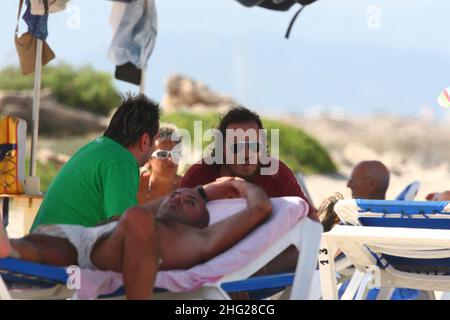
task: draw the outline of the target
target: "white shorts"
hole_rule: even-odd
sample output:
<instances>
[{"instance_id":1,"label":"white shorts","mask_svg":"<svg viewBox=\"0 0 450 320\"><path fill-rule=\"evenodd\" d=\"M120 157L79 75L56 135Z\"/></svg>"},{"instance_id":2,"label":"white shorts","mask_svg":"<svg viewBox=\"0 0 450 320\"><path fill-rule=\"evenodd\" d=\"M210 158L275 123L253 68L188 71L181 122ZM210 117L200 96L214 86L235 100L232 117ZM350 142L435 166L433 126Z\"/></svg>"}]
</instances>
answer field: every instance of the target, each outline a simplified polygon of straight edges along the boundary
<instances>
[{"instance_id":1,"label":"white shorts","mask_svg":"<svg viewBox=\"0 0 450 320\"><path fill-rule=\"evenodd\" d=\"M78 266L81 268L85 268L94 270L97 269L93 264L90 257L95 244L100 240L113 232L119 221L113 221L106 224L94 227L86 227L78 225L59 224L51 225L41 225L31 232L34 234L38 234L52 236L66 239L76 248L78 256Z\"/></svg>"}]
</instances>

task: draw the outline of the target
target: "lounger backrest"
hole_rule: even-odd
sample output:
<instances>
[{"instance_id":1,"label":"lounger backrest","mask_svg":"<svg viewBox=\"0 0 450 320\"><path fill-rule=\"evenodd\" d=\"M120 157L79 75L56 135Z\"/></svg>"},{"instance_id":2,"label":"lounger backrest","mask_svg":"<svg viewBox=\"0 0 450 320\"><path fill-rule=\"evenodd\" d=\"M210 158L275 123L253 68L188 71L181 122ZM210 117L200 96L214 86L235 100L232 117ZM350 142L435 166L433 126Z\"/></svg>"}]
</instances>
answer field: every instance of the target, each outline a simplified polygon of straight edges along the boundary
<instances>
[{"instance_id":1,"label":"lounger backrest","mask_svg":"<svg viewBox=\"0 0 450 320\"><path fill-rule=\"evenodd\" d=\"M390 227L417 228L450 229L450 201L435 202L429 201L412 201L355 199L353 200L341 200L335 206L335 210L342 222L346 224L368 226Z\"/></svg>"},{"instance_id":2,"label":"lounger backrest","mask_svg":"<svg viewBox=\"0 0 450 320\"><path fill-rule=\"evenodd\" d=\"M395 199L396 200L410 201L414 199L416 196L420 187L420 183L419 181L415 181L413 182L403 189Z\"/></svg>"},{"instance_id":3,"label":"lounger backrest","mask_svg":"<svg viewBox=\"0 0 450 320\"><path fill-rule=\"evenodd\" d=\"M450 229L450 201L444 201L440 202L422 201L371 200L359 199L354 200L343 200L338 202L335 206L335 210L341 220L345 223L353 225L376 227L414 228L437 229ZM450 243L448 249L437 251L433 253L428 252L428 256L434 255L434 258L427 258L425 253L420 259L420 252L414 248L397 248L394 242L388 250L371 250L371 252L377 260L380 267L384 268L391 265L404 271L412 272L440 274L450 274ZM384 254L376 253L373 251L382 252Z\"/></svg>"}]
</instances>

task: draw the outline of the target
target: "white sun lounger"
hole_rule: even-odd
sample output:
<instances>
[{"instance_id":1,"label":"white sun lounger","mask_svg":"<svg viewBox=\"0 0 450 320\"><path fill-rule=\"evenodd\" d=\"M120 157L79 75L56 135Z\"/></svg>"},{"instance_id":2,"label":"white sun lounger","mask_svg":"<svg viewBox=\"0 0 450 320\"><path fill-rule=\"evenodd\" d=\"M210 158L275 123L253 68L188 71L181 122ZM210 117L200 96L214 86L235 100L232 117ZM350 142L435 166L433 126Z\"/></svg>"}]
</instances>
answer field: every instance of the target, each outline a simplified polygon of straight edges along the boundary
<instances>
[{"instance_id":1,"label":"white sun lounger","mask_svg":"<svg viewBox=\"0 0 450 320\"><path fill-rule=\"evenodd\" d=\"M356 299L365 297L369 288L377 287L381 288L378 299L388 298L394 287L411 288L429 292L440 291L450 291L450 202L383 201L377 200L342 200L336 204L335 209L341 220L350 225L338 225L329 232L323 234L319 258L322 292L324 299L338 299L334 258L337 250L341 250L355 266L356 270L349 285L350 290L356 290ZM342 299L351 298L349 294Z\"/></svg>"},{"instance_id":2,"label":"white sun lounger","mask_svg":"<svg viewBox=\"0 0 450 320\"><path fill-rule=\"evenodd\" d=\"M343 257L340 257L338 264L335 260L338 273L340 274L339 282L345 285L345 282L351 280L351 285L347 287L342 297L344 299L351 299L356 295L357 291L362 283L363 279L362 275L358 273L354 274L355 268L348 259L342 254ZM409 184L396 196L394 200L411 201L415 198L417 194L420 187L420 182L416 180ZM394 290L390 290L389 293L393 294ZM348 267L343 268L345 263ZM355 277L352 276L355 275Z\"/></svg>"}]
</instances>

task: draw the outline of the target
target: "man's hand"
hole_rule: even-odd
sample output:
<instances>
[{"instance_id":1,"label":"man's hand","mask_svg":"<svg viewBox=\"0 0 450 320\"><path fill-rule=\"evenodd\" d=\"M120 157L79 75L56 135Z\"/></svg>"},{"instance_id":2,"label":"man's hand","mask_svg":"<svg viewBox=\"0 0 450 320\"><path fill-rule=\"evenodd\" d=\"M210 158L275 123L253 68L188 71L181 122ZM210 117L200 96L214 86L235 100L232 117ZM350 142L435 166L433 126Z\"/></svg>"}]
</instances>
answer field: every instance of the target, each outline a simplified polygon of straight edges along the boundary
<instances>
[{"instance_id":1,"label":"man's hand","mask_svg":"<svg viewBox=\"0 0 450 320\"><path fill-rule=\"evenodd\" d=\"M259 187L255 185L237 178L221 179L210 184L204 186L204 189L209 191L208 197L217 192L217 196L223 195L219 198L223 198L224 193L235 196L242 197L247 201L247 206L243 209L227 218L202 229L198 229L195 236L192 241L188 242L184 241L183 245L190 249L182 250L190 253L191 262L198 264L207 261L235 244L255 228L266 220L271 215L272 209L272 205L270 200L264 191ZM201 248L201 250L191 250L191 248ZM193 257L193 251L197 254Z\"/></svg>"},{"instance_id":2,"label":"man's hand","mask_svg":"<svg viewBox=\"0 0 450 320\"><path fill-rule=\"evenodd\" d=\"M243 196L237 188L234 182L239 181L244 181L240 178L234 177L223 177L216 179L216 181L210 183L203 186L203 188L209 200L228 199L232 198L243 197Z\"/></svg>"},{"instance_id":3,"label":"man's hand","mask_svg":"<svg viewBox=\"0 0 450 320\"><path fill-rule=\"evenodd\" d=\"M245 198L247 195L249 189L256 186L242 179L236 179L234 180L229 182L234 189L235 189L237 193L237 197Z\"/></svg>"},{"instance_id":4,"label":"man's hand","mask_svg":"<svg viewBox=\"0 0 450 320\"><path fill-rule=\"evenodd\" d=\"M264 190L259 187L240 178L236 177L224 177L216 180L216 181L206 185L204 187L205 192L209 200L236 198L246 198L249 207L256 207L263 211L271 211L272 207L271 202Z\"/></svg>"}]
</instances>

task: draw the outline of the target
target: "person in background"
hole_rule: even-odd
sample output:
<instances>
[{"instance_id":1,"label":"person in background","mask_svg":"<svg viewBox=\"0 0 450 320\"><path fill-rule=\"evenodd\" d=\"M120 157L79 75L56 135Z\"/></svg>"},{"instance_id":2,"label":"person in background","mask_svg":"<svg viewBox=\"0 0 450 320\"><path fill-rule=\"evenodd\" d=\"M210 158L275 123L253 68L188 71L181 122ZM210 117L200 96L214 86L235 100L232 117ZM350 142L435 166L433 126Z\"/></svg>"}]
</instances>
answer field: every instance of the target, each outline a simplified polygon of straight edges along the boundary
<instances>
[{"instance_id":1,"label":"person in background","mask_svg":"<svg viewBox=\"0 0 450 320\"><path fill-rule=\"evenodd\" d=\"M155 149L146 165L149 169L144 171L141 175L138 194L138 202L141 204L158 198L166 195L179 187L181 178L177 173L179 163L181 155L181 144L182 138L176 134L176 130L175 126L165 125L160 128L155 144Z\"/></svg>"},{"instance_id":2,"label":"person in background","mask_svg":"<svg viewBox=\"0 0 450 320\"><path fill-rule=\"evenodd\" d=\"M389 171L385 165L379 161L370 160L372 161L363 161L357 164L353 169L350 177L347 183L347 187L351 189L352 197L354 199L366 199L385 200L386 194L389 184L390 175ZM324 228L324 232L330 231L334 226L340 222L339 218L333 209L336 202L343 199L343 197L340 193L336 193L323 201L319 208L319 217Z\"/></svg>"},{"instance_id":3,"label":"person in background","mask_svg":"<svg viewBox=\"0 0 450 320\"><path fill-rule=\"evenodd\" d=\"M371 161L363 161L356 165L353 170L347 185L351 190L353 199L362 199L385 200L390 178L390 173L388 169L382 162L373 160ZM414 289L402 288L396 288L392 296L397 300L403 300L416 299L418 295L418 291ZM336 218L334 225L324 225L324 229L331 229L339 220L334 210L327 210L330 215L334 215ZM373 299L376 295L378 291L376 290L371 290L368 295L368 299ZM341 295L344 291L348 284L349 283L344 283L339 290ZM335 196L334 199L331 199L330 203L341 200L339 196ZM328 221L329 222L333 220L329 217L322 222Z\"/></svg>"},{"instance_id":4,"label":"person in background","mask_svg":"<svg viewBox=\"0 0 450 320\"><path fill-rule=\"evenodd\" d=\"M254 184L263 189L270 198L279 197L295 196L304 200L308 205L308 217L314 221L319 222L316 209L305 195L292 171L280 160L269 156L267 148L266 135L262 133L263 127L262 122L258 114L242 106L236 106L230 108L221 118L217 129L220 134L214 141L214 149L209 158L204 158L189 168L181 180L181 187L193 188L200 185L205 185L222 177L237 177ZM265 266L260 272L265 274L294 271L298 260L298 250L292 245L286 249L273 261ZM279 137L283 137L282 131Z\"/></svg>"},{"instance_id":5,"label":"person in background","mask_svg":"<svg viewBox=\"0 0 450 320\"><path fill-rule=\"evenodd\" d=\"M221 151L223 156L220 163L207 161L209 159L203 159L189 168L181 180L181 187L187 187L191 188L209 183L221 177L228 176L238 177L255 184L263 189L269 197L275 197L296 196L302 198L309 206L308 216L315 221L319 221L317 215L317 211L301 189L296 178L290 169L280 160L270 157L270 166L275 162L278 166L278 170L272 174L262 174L262 169L268 166L261 163L262 152L267 152L266 144L261 140L260 131L263 127L261 120L258 114L244 107L231 107L224 115L219 122L218 129L221 134L222 141L216 141L213 157L215 157L215 153ZM240 131L245 133L247 136L242 140L232 134ZM236 159L241 156L245 160L239 163ZM256 161L252 163L251 159L256 155ZM235 159L230 162L224 159ZM250 133L255 133L252 138Z\"/></svg>"},{"instance_id":6,"label":"person in background","mask_svg":"<svg viewBox=\"0 0 450 320\"><path fill-rule=\"evenodd\" d=\"M385 165L379 161L363 161L359 163L354 167L349 180L348 179L347 187L351 189L353 199L375 199L384 200L386 196L386 192L388 188L389 184L390 175L389 171Z\"/></svg>"}]
</instances>

